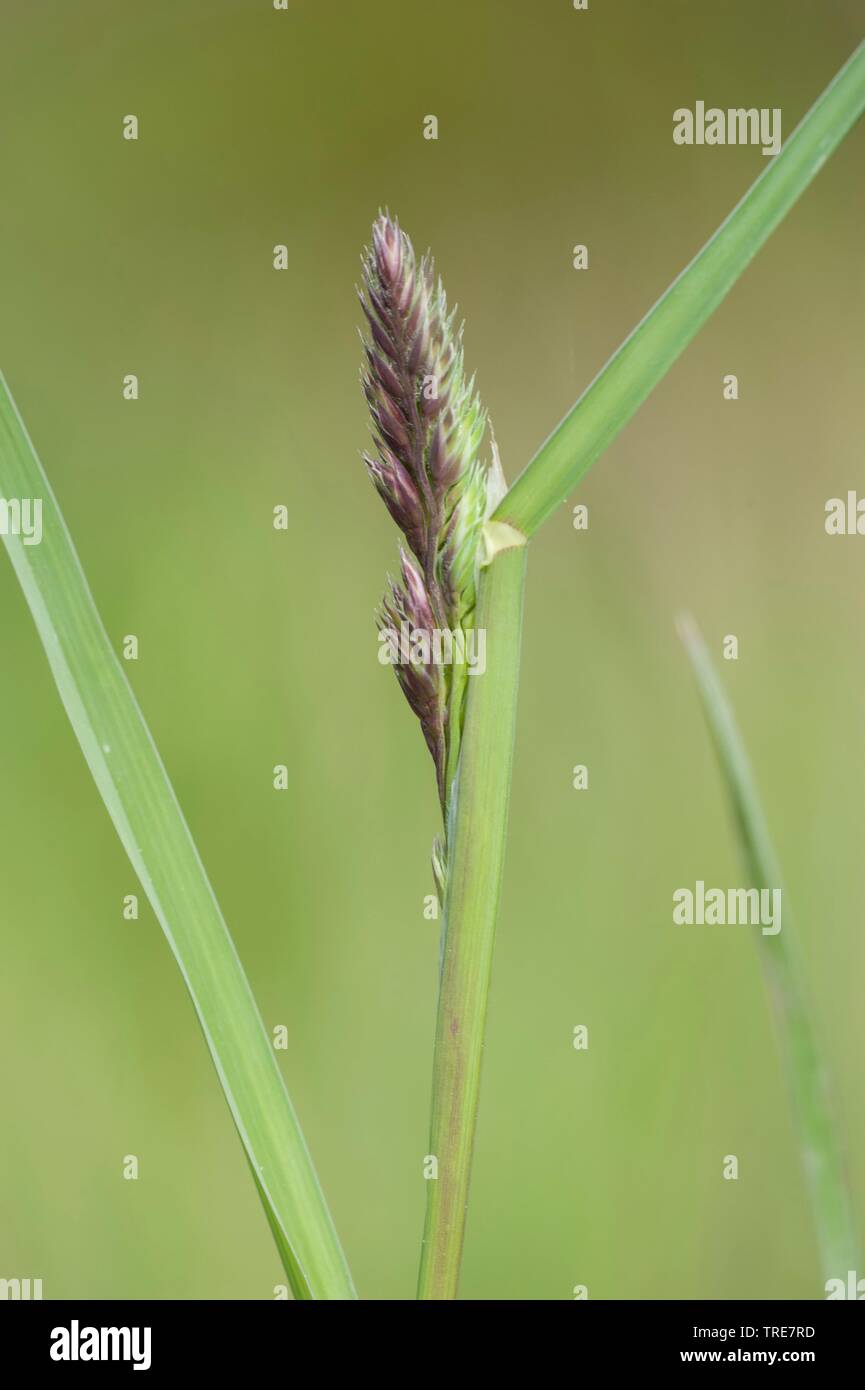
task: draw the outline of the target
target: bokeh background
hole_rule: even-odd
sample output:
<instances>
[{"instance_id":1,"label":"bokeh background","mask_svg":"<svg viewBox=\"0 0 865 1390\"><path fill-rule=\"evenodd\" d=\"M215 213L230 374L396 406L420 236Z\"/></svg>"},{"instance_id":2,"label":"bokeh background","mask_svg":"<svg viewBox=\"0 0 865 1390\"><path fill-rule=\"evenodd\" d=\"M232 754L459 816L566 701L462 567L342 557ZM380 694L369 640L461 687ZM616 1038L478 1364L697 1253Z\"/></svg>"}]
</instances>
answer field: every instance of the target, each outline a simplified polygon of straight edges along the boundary
<instances>
[{"instance_id":1,"label":"bokeh background","mask_svg":"<svg viewBox=\"0 0 865 1390\"><path fill-rule=\"evenodd\" d=\"M4 174L0 359L51 478L112 638L137 633L142 655L129 674L170 772L269 1025L287 1024L291 1047L279 1055L364 1298L413 1297L422 1215L439 928L421 915L437 809L427 752L390 674L377 663L373 615L396 539L358 460L368 432L358 382L357 260L378 206L387 204L437 263L467 319L467 346L511 479L617 344L766 165L756 148L676 148L671 111L696 102L782 108L786 136L865 32L859 0L596 1L582 14L568 0L298 3L276 13L268 0L2 0L0 95ZM532 544L514 790L462 1292L471 1299L567 1299L578 1282L596 1299L820 1297L816 1247L751 931L673 927L670 896L676 886L741 882L732 831L673 617L684 606L695 612L717 657L725 633L739 635L740 659L722 668L749 743L795 906L814 1013L834 1079L860 1211L865 1216L865 892L861 841L865 785L865 541L824 535L824 501L865 484L862 325L863 128L844 144L708 326L580 488L591 528L577 535L562 508ZM281 1268L177 968L145 900L137 923L122 920L121 899L137 887L62 711L23 599L2 560L0 910L0 1275L42 1277L45 1297L270 1298ZM590 791L572 791L571 767L589 764ZM274 763L289 764L290 791L271 790ZM722 401L725 373L739 374L740 401ZM574 243L589 245L589 272L571 268ZM126 113L141 119L137 144L120 138ZM127 372L140 375L140 400L121 399ZM272 270L272 246L289 245L289 270ZM271 528L274 504L289 506L288 533ZM589 1052L572 1050L575 1024L589 1025ZM739 1181L721 1179L726 1153L739 1155ZM139 1155L140 1180L122 1180L126 1153ZM422 140L423 116L439 117L439 141Z\"/></svg>"}]
</instances>

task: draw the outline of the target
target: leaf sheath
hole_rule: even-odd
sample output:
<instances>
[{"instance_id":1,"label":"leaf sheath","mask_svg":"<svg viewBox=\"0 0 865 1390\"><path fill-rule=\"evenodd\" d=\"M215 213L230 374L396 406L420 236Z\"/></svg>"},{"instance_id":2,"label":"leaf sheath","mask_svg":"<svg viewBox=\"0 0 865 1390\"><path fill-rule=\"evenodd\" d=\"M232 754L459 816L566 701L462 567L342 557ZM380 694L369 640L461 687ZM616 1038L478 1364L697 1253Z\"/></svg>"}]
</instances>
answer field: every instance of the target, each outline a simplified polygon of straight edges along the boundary
<instances>
[{"instance_id":1,"label":"leaf sheath","mask_svg":"<svg viewBox=\"0 0 865 1390\"><path fill-rule=\"evenodd\" d=\"M456 1297L465 1225L495 931L503 869L518 685L526 548L524 544L501 552L481 574L477 626L486 631L487 671L470 679L450 841L452 846L444 908L443 945L434 1060L432 1111L429 1153L438 1160L438 1177L427 1181L427 1208L418 1287L419 1300L448 1300Z\"/></svg>"}]
</instances>

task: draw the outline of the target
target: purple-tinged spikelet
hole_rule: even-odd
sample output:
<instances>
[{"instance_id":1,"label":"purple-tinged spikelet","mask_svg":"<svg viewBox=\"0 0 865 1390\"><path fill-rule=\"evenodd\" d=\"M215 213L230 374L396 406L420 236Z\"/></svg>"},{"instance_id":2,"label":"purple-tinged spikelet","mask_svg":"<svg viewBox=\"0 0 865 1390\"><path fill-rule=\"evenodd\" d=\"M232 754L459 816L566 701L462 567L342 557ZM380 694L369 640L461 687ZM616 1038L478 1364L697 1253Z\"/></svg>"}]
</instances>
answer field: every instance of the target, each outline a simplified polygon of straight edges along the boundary
<instances>
[{"instance_id":1,"label":"purple-tinged spikelet","mask_svg":"<svg viewBox=\"0 0 865 1390\"><path fill-rule=\"evenodd\" d=\"M419 563L438 626L458 625L466 614L460 609L459 594L443 583L444 546L449 528L453 531L463 489L476 465L487 421L472 382L465 383L460 330L428 258L417 261L411 243L395 221L382 214L373 226L372 244L364 259L364 292L361 297L370 332L362 381L371 416L378 458L364 457L373 482ZM472 497L472 515L478 531L484 516Z\"/></svg>"},{"instance_id":2,"label":"purple-tinged spikelet","mask_svg":"<svg viewBox=\"0 0 865 1390\"><path fill-rule=\"evenodd\" d=\"M362 384L371 415L375 455L364 454L367 471L409 548L401 554L401 581L392 582L377 617L382 633L407 625L420 632L465 630L473 615L481 529L488 510L487 471L479 456L487 419L472 381L465 382L461 332L428 257L418 261L410 242L395 220L382 213L373 225L372 242L364 257L361 301L368 325ZM419 719L436 767L442 810L447 811L449 755L461 724L465 684L444 666L415 659L395 665L396 675L410 705Z\"/></svg>"}]
</instances>

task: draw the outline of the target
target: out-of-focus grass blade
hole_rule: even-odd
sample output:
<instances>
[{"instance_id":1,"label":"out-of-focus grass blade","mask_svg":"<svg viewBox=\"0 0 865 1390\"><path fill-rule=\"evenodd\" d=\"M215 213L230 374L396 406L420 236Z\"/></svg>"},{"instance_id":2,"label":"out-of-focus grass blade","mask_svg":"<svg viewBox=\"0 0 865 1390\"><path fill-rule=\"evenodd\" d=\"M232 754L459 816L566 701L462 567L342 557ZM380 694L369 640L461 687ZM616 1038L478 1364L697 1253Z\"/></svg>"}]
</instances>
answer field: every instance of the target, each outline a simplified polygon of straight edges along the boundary
<instances>
[{"instance_id":1,"label":"out-of-focus grass blade","mask_svg":"<svg viewBox=\"0 0 865 1390\"><path fill-rule=\"evenodd\" d=\"M308 1151L246 977L156 747L99 616L61 512L4 379L0 375L0 497L41 500L43 536L39 544L26 544L23 535L6 534L4 541L38 629L60 695L91 772L124 847L169 942L190 993L296 1298L351 1299L357 1295Z\"/></svg>"},{"instance_id":2,"label":"out-of-focus grass blade","mask_svg":"<svg viewBox=\"0 0 865 1390\"><path fill-rule=\"evenodd\" d=\"M753 888L781 889L782 927L778 934L757 936L801 1145L804 1170L809 1189L825 1281L838 1278L846 1283L848 1271L859 1269L857 1231L825 1072L807 1011L801 971L779 864L773 847L748 758L732 709L696 624L688 614L677 619L677 629L693 668L704 711L730 799L745 865Z\"/></svg>"}]
</instances>

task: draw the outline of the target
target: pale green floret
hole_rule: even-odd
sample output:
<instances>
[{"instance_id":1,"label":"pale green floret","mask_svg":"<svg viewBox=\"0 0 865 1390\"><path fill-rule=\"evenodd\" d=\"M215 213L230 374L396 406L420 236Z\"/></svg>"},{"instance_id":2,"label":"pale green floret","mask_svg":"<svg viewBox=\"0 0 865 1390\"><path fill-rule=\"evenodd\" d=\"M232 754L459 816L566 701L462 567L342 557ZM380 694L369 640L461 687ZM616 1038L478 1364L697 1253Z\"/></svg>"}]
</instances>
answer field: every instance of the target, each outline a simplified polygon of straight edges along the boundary
<instances>
[{"instance_id":1,"label":"pale green floret","mask_svg":"<svg viewBox=\"0 0 865 1390\"><path fill-rule=\"evenodd\" d=\"M453 606L451 621L454 626L464 627L468 625L473 614L476 600L477 575L480 559L480 540L487 507L487 468L474 456L461 483L459 497L453 511L445 553L445 559L449 573L449 585Z\"/></svg>"}]
</instances>

